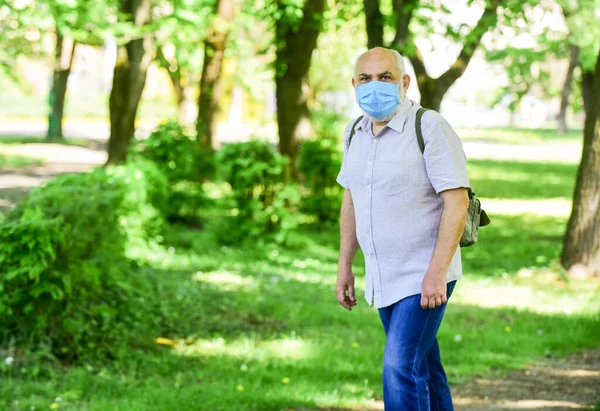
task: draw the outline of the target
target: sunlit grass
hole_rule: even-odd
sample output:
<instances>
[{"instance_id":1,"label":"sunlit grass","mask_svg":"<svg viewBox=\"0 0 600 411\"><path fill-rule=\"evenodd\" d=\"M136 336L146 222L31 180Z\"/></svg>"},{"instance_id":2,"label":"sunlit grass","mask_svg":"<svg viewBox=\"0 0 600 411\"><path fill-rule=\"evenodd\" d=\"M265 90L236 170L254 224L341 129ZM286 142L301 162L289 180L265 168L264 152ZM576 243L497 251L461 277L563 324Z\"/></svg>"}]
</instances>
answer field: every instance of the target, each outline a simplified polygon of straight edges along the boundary
<instances>
[{"instance_id":1,"label":"sunlit grass","mask_svg":"<svg viewBox=\"0 0 600 411\"><path fill-rule=\"evenodd\" d=\"M30 157L18 155L12 155L0 153L0 168L15 168L31 166L35 166L44 164L44 161L42 160Z\"/></svg>"},{"instance_id":2,"label":"sunlit grass","mask_svg":"<svg viewBox=\"0 0 600 411\"><path fill-rule=\"evenodd\" d=\"M570 142L574 140L581 140L583 135L583 130L578 128L571 129L567 134L561 134L557 133L556 129L532 128L507 128L496 127L492 128L463 128L456 130L462 140L469 141L476 140L518 145L565 142Z\"/></svg>"},{"instance_id":3,"label":"sunlit grass","mask_svg":"<svg viewBox=\"0 0 600 411\"><path fill-rule=\"evenodd\" d=\"M4 135L0 137L0 149L2 146L19 145L17 144L49 143L49 142L45 137L39 136L8 136ZM52 140L50 143L55 144L60 144L65 145L86 147L90 144L89 140L81 138L66 138L64 139L56 140Z\"/></svg>"}]
</instances>

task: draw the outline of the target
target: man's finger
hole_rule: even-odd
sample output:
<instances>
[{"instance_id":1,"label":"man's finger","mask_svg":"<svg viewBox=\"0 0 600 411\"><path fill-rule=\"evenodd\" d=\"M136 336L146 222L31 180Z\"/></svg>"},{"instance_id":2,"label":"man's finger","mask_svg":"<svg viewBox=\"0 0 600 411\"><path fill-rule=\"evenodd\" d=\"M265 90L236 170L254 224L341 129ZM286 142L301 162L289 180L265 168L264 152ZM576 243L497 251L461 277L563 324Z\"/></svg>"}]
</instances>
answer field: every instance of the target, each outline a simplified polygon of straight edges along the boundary
<instances>
[{"instance_id":1,"label":"man's finger","mask_svg":"<svg viewBox=\"0 0 600 411\"><path fill-rule=\"evenodd\" d=\"M422 295L421 302L421 306L423 309L427 309L429 304L428 299L426 296Z\"/></svg>"},{"instance_id":2,"label":"man's finger","mask_svg":"<svg viewBox=\"0 0 600 411\"><path fill-rule=\"evenodd\" d=\"M441 296L436 296L435 301L436 306L441 306L442 304L442 300Z\"/></svg>"},{"instance_id":3,"label":"man's finger","mask_svg":"<svg viewBox=\"0 0 600 411\"><path fill-rule=\"evenodd\" d=\"M348 285L348 295L349 299L353 302L355 301L355 291L353 285Z\"/></svg>"},{"instance_id":4,"label":"man's finger","mask_svg":"<svg viewBox=\"0 0 600 411\"><path fill-rule=\"evenodd\" d=\"M344 305L345 297L345 290L342 288L338 288L340 287L336 288L336 297L339 303L343 305Z\"/></svg>"},{"instance_id":5,"label":"man's finger","mask_svg":"<svg viewBox=\"0 0 600 411\"><path fill-rule=\"evenodd\" d=\"M446 294L443 294L441 298L442 304L446 304L447 302L447 298Z\"/></svg>"},{"instance_id":6,"label":"man's finger","mask_svg":"<svg viewBox=\"0 0 600 411\"><path fill-rule=\"evenodd\" d=\"M436 301L434 297L430 297L429 299L429 303L428 306L430 309L434 309L436 306Z\"/></svg>"}]
</instances>

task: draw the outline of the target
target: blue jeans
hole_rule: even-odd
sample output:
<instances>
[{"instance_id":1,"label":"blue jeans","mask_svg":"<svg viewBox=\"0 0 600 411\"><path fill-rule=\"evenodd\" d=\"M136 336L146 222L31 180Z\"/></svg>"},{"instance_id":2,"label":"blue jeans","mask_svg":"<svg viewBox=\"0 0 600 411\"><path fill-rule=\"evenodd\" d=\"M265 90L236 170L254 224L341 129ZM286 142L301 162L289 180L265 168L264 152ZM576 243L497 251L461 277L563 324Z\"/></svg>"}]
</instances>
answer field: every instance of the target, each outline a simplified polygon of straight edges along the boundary
<instances>
[{"instance_id":1,"label":"blue jeans","mask_svg":"<svg viewBox=\"0 0 600 411\"><path fill-rule=\"evenodd\" d=\"M386 333L386 344L384 353L383 378L384 405L386 411L454 411L452 399L446 376L441 362L439 345L436 336L444 315L446 304L425 311L420 305L421 293L403 299L387 307L378 310ZM449 299L457 281L453 281L447 284L447 296Z\"/></svg>"}]
</instances>

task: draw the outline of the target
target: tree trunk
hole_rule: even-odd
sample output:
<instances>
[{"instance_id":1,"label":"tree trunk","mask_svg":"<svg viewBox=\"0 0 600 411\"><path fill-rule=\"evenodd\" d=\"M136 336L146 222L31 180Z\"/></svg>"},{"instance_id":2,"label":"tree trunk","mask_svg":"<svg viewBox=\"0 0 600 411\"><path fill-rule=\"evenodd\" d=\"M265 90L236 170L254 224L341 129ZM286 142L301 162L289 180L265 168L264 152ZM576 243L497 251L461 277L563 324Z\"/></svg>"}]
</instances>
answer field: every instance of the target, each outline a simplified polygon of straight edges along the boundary
<instances>
[{"instance_id":1,"label":"tree trunk","mask_svg":"<svg viewBox=\"0 0 600 411\"><path fill-rule=\"evenodd\" d=\"M367 39L368 43L367 45L369 49L380 46L384 46L383 37L383 33L384 23L383 16L380 10L379 0L364 0L364 9L366 20Z\"/></svg>"},{"instance_id":2,"label":"tree trunk","mask_svg":"<svg viewBox=\"0 0 600 411\"><path fill-rule=\"evenodd\" d=\"M138 107L145 84L147 71L152 59L152 39L151 34L145 34L140 38L134 39L125 44L118 47L117 58L114 71L113 83L109 101L111 132L108 147L108 157L107 164L116 164L124 162L127 156L130 141L135 132L135 121ZM133 23L139 27L150 22L151 14L151 0L120 0L120 11L130 16Z\"/></svg>"},{"instance_id":3,"label":"tree trunk","mask_svg":"<svg viewBox=\"0 0 600 411\"><path fill-rule=\"evenodd\" d=\"M569 43L569 54L570 60L561 94L561 101L560 110L558 116L558 121L559 125L558 129L559 133L564 134L568 133L568 127L566 121L566 115L569 104L569 100L572 90L573 76L575 68L579 65L579 47Z\"/></svg>"},{"instance_id":4,"label":"tree trunk","mask_svg":"<svg viewBox=\"0 0 600 411\"><path fill-rule=\"evenodd\" d=\"M52 87L49 96L49 101L51 109L48 119L47 140L60 139L64 139L62 125L63 121L64 109L68 80L70 74L75 53L76 42L71 38L65 38L56 26L56 43L54 67Z\"/></svg>"},{"instance_id":5,"label":"tree trunk","mask_svg":"<svg viewBox=\"0 0 600 411\"><path fill-rule=\"evenodd\" d=\"M291 161L286 171L286 177L297 178L297 169L296 165L298 149L298 143L302 135L302 122L309 124L308 117L309 110L307 105L308 87L304 87L307 83L307 78L312 55L317 43L321 28L322 15L325 7L325 0L305 0L302 15L302 19L296 27L289 22L278 18L276 29L276 40L277 48L276 53L275 74L279 144L279 149L282 154L289 157Z\"/></svg>"},{"instance_id":6,"label":"tree trunk","mask_svg":"<svg viewBox=\"0 0 600 411\"><path fill-rule=\"evenodd\" d=\"M593 96L594 74L593 70L582 70L582 94L584 105L584 111L586 115L586 119L591 113L591 104Z\"/></svg>"},{"instance_id":7,"label":"tree trunk","mask_svg":"<svg viewBox=\"0 0 600 411\"><path fill-rule=\"evenodd\" d=\"M198 115L196 123L197 138L201 147L211 148L215 145L214 138L216 131L220 101L222 92L222 85L221 78L224 55L230 30L230 25L234 18L235 5L233 0L217 0L215 6L215 15L208 31L204 46L204 57L198 104Z\"/></svg>"},{"instance_id":8,"label":"tree trunk","mask_svg":"<svg viewBox=\"0 0 600 411\"><path fill-rule=\"evenodd\" d=\"M599 52L595 68L593 86L589 104L589 111L586 115L582 159L578 171L571 216L569 220L563 244L563 251L561 259L562 265L573 274L600 276L600 52Z\"/></svg>"},{"instance_id":9,"label":"tree trunk","mask_svg":"<svg viewBox=\"0 0 600 411\"><path fill-rule=\"evenodd\" d=\"M415 11L420 5L420 0L393 0L392 4L396 21L396 34L393 41L386 47L395 49L405 56L409 58L414 69L421 96L421 105L434 110L439 111L444 96L448 90L465 71L484 34L492 27L496 25L498 19L497 10L501 0L487 1L484 11L475 28L466 36L462 50L453 65L438 78L433 78L428 75L423 57L414 43L409 26ZM372 47L382 41L381 34L383 33L384 21L379 10L379 0L363 0L367 23L368 46Z\"/></svg>"}]
</instances>

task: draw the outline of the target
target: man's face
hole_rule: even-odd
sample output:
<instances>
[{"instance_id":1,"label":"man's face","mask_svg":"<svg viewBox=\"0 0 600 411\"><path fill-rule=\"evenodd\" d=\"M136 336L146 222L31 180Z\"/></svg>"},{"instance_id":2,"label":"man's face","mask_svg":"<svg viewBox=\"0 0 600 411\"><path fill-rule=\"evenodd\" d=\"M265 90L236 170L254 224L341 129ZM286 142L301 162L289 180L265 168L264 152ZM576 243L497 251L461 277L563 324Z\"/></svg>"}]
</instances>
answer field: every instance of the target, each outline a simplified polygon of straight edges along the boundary
<instances>
[{"instance_id":1,"label":"man's face","mask_svg":"<svg viewBox=\"0 0 600 411\"><path fill-rule=\"evenodd\" d=\"M374 50L362 56L358 62L355 76L352 80L353 87L357 87L372 81L379 81L397 84L401 83L402 78L400 70L397 64L395 55L391 52L380 50ZM406 81L399 87L406 89ZM404 77L409 77L405 75Z\"/></svg>"}]
</instances>

